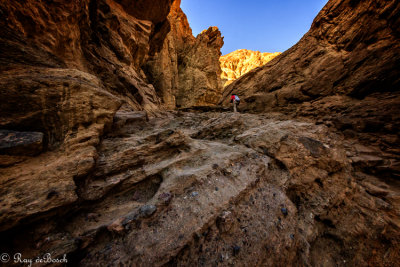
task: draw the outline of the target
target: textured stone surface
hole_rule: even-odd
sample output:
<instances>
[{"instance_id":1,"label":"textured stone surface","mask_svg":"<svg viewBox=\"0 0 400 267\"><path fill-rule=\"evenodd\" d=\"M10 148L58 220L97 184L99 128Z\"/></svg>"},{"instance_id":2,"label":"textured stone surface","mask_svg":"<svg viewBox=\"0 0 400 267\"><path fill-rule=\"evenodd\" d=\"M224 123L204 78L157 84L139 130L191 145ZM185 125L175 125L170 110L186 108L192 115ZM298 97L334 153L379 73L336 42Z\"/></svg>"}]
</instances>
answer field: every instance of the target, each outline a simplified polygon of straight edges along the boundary
<instances>
[{"instance_id":1,"label":"textured stone surface","mask_svg":"<svg viewBox=\"0 0 400 267\"><path fill-rule=\"evenodd\" d=\"M145 7L144 2L132 1L131 4L140 5L142 9L149 8L156 4L161 13L155 10L150 14L144 14L139 18L133 17L134 13L123 7L129 3L125 2L120 5L113 1L103 1L53 1L49 2L35 1L4 1L0 3L0 68L1 72L0 81L0 130L11 132L39 132L43 134L42 139L22 148L14 146L0 155L1 167L9 167L0 170L1 210L1 230L11 228L23 221L35 221L40 214L59 210L79 200L76 191L79 178L88 175L95 165L98 156L96 148L103 134L111 127L115 113L123 103L131 110L145 110L151 113L159 110L160 102L152 85L148 84L140 66L153 48L152 43L154 36L165 36L169 28L157 29L155 24L168 22L166 20L172 1L161 1L149 3Z\"/></svg>"},{"instance_id":2,"label":"textured stone surface","mask_svg":"<svg viewBox=\"0 0 400 267\"><path fill-rule=\"evenodd\" d=\"M394 92L399 90L399 68L400 58L399 25L400 21L398 17L400 6L399 1L370 1L332 0L327 4L314 20L310 30L299 42L276 59L263 67L252 71L228 87L224 93L224 103L228 102L228 96L233 89L242 98L244 104L251 110L257 111L278 110L295 110L299 104L335 95L342 95L361 100L373 93Z\"/></svg>"},{"instance_id":3,"label":"textured stone surface","mask_svg":"<svg viewBox=\"0 0 400 267\"><path fill-rule=\"evenodd\" d=\"M237 79L253 69L264 65L282 53L278 52L272 53L262 53L258 51L253 51L245 49L240 49L220 57L221 70L222 70L221 78L224 87L230 84Z\"/></svg>"},{"instance_id":4,"label":"textured stone surface","mask_svg":"<svg viewBox=\"0 0 400 267\"><path fill-rule=\"evenodd\" d=\"M0 42L2 52L0 57L1 65L1 70L38 68L42 67L66 69L76 69L96 76L107 91L119 96L137 110L143 109L151 112L157 110L159 105L159 100L152 85L148 84L145 76L140 67L151 50L157 48L152 44L155 37L162 41L169 29L169 23L165 20L173 1L167 0L148 3L146 7L143 1L122 1L122 6L114 1L87 1L54 1L47 3L40 1L25 1L24 3L16 1L3 1L0 6L2 12ZM139 10L152 9L152 12L148 12L137 18L131 15L137 15L131 9L140 6ZM166 26L159 29L155 26L164 21ZM35 71L30 74L35 78Z\"/></svg>"},{"instance_id":5,"label":"textured stone surface","mask_svg":"<svg viewBox=\"0 0 400 267\"><path fill-rule=\"evenodd\" d=\"M117 119L119 134L112 132L99 144L97 161L92 163L91 173L76 180L76 186L62 179L48 188L45 198L28 199L33 194L9 195L3 200L1 226L28 212L32 215L38 212L36 205L52 208L58 205L75 202L76 204L46 212L41 208L41 216L48 219L22 222L23 227L1 233L0 249L9 253L20 252L30 258L52 250L53 256L67 254L69 262L83 266L115 264L155 266L165 265L245 265L249 263L272 266L300 264L315 265L322 263L341 266L358 264L395 265L399 256L399 185L385 182L366 172L368 166L359 165L361 161L385 165L385 159L375 163L380 151L373 147L365 147L354 141L350 143L325 126L273 116L230 113L178 113L148 120L125 120L123 128ZM10 180L1 184L2 196L12 187L22 190L28 185ZM140 117L138 113L125 111L124 117ZM57 159L53 159L49 167L58 166ZM21 171L30 174L32 168ZM37 182L33 188L40 188L41 184ZM51 177L42 173L42 178ZM14 203L13 207L3 204ZM44 179L41 183L52 181Z\"/></svg>"},{"instance_id":6,"label":"textured stone surface","mask_svg":"<svg viewBox=\"0 0 400 267\"><path fill-rule=\"evenodd\" d=\"M37 132L21 132L5 130L0 130L0 154L17 155L34 155L38 154L42 151L43 147L43 133Z\"/></svg>"},{"instance_id":7,"label":"textured stone surface","mask_svg":"<svg viewBox=\"0 0 400 267\"><path fill-rule=\"evenodd\" d=\"M150 58L146 65L146 71L150 80L154 85L164 104L169 109L173 109L177 107L183 108L193 106L200 106L213 105L218 102L223 90L220 80L220 75L221 71L218 60L221 54L220 49L223 44L223 39L220 32L217 27L211 27L201 33L195 38L193 35L186 16L180 8L180 1L175 1L168 18L171 25L171 30L164 42L161 51Z\"/></svg>"},{"instance_id":8,"label":"textured stone surface","mask_svg":"<svg viewBox=\"0 0 400 267\"><path fill-rule=\"evenodd\" d=\"M399 1L365 1L331 0L322 10L315 19L309 32L294 46L263 67L254 70L243 76L226 88L221 103L229 105L229 96L233 91L241 97L240 110L256 112L275 111L283 112L293 117L305 117L318 123L327 125L343 131L347 138L357 138L368 145L376 145L391 155L393 164L387 165L389 176L400 177L397 169L399 157L396 151L400 140L400 79L400 36Z\"/></svg>"}]
</instances>

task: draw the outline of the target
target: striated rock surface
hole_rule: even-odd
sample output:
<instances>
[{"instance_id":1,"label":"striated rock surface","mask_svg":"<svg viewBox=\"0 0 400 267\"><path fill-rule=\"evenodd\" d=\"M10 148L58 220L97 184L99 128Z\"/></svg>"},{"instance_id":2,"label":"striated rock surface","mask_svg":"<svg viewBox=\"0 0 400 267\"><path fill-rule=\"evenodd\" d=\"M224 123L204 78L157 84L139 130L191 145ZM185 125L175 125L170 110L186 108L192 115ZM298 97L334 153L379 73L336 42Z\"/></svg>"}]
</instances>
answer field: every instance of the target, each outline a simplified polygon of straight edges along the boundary
<instances>
[{"instance_id":1,"label":"striated rock surface","mask_svg":"<svg viewBox=\"0 0 400 267\"><path fill-rule=\"evenodd\" d=\"M0 170L2 199L0 230L11 228L23 221L29 221L40 214L63 208L79 200L77 193L80 178L90 175L99 157L97 148L103 135L109 130L117 111L144 111L148 115L153 116L162 111L161 102L154 87L149 82L142 68L148 57L161 51L164 41L172 27L167 17L171 10L173 0L153 1L114 1L110 0L88 1L48 1L1 1L0 6L0 94L1 100L0 127L1 131L0 148L1 167L8 167ZM186 54L195 60L197 53L207 50L206 46L215 46L215 54L222 45L219 31L211 29L199 37L198 44ZM202 53L200 67L209 63ZM37 185L37 190L32 190L32 184ZM173 10L180 7L177 1ZM214 76L219 77L220 73L215 71ZM213 102L221 95L219 91ZM207 84L212 84L212 76Z\"/></svg>"},{"instance_id":2,"label":"striated rock surface","mask_svg":"<svg viewBox=\"0 0 400 267\"><path fill-rule=\"evenodd\" d=\"M169 29L157 29L156 24L169 25L166 17L173 1L158 1L146 4L142 1L102 1L1 1L0 6L0 99L0 128L6 135L0 139L2 149L0 153L1 165L0 174L1 207L0 231L15 227L23 222L35 221L43 214L71 211L66 207L78 202L77 188L80 179L90 174L96 164L98 156L97 148L103 135L113 123L114 114L124 104L130 110L145 110L152 114L159 110L160 102L152 85L148 83L140 66L152 49L157 49L151 44L155 35L165 36ZM148 14L144 13L139 17L134 17L137 10L152 9L156 4L159 8ZM125 6L138 5L134 12Z\"/></svg>"},{"instance_id":3,"label":"striated rock surface","mask_svg":"<svg viewBox=\"0 0 400 267\"><path fill-rule=\"evenodd\" d=\"M226 88L221 102L228 106L230 93L234 91L242 100L241 109L255 112L276 111L284 112L292 117L305 117L343 131L350 138L358 138L367 144L376 144L392 155L393 167L388 172L398 177L398 150L400 126L400 49L400 16L400 1L367 1L331 0L322 10L315 19L309 32L294 46L263 67L254 70L245 75Z\"/></svg>"},{"instance_id":4,"label":"striated rock surface","mask_svg":"<svg viewBox=\"0 0 400 267\"><path fill-rule=\"evenodd\" d=\"M57 1L46 3L39 1L27 1L23 3L16 1L6 1L1 3L1 54L2 70L36 68L76 69L95 76L99 79L107 91L122 98L137 110L143 109L153 112L159 108L159 100L152 85L148 84L145 76L140 67L145 60L150 51L158 49L153 41L156 35L162 41L169 29L169 23L166 19L172 0L166 0L149 3L147 7L140 1L121 1L121 5L114 1L72 1L68 3ZM144 13L139 17L135 17L137 12L147 8L154 9L151 14ZM133 12L128 6L140 6L141 9L135 8ZM161 24L166 26L157 27Z\"/></svg>"},{"instance_id":5,"label":"striated rock surface","mask_svg":"<svg viewBox=\"0 0 400 267\"><path fill-rule=\"evenodd\" d=\"M309 32L294 46L280 56L263 67L252 71L239 79L225 90L223 102L227 104L229 94L233 90L242 96L243 102L247 110L262 111L280 110L289 113L301 112L304 108L302 104L308 105L332 96L339 96L345 99L352 99L362 101L368 97L373 97L374 93L383 94L387 93L396 95L400 87L399 72L400 55L399 26L400 21L398 17L400 6L399 1L369 1L331 0L322 10L315 19Z\"/></svg>"},{"instance_id":6,"label":"striated rock surface","mask_svg":"<svg viewBox=\"0 0 400 267\"><path fill-rule=\"evenodd\" d=\"M164 42L161 51L153 55L145 65L149 79L155 87L163 102L168 109L173 109L177 107L185 108L192 106L204 106L215 105L219 100L222 94L223 89L221 85L220 78L221 71L218 60L221 54L220 49L223 45L223 39L220 32L217 27L211 27L201 33L195 38L193 35L186 16L180 8L180 0L175 1L168 18L171 25L171 30Z\"/></svg>"},{"instance_id":7,"label":"striated rock surface","mask_svg":"<svg viewBox=\"0 0 400 267\"><path fill-rule=\"evenodd\" d=\"M281 54L280 52L270 53L262 53L258 51L253 51L245 49L240 49L220 57L221 71L222 69L221 79L224 85L224 87L230 84L234 81L248 72L256 68L264 65L273 59L277 56Z\"/></svg>"},{"instance_id":8,"label":"striated rock surface","mask_svg":"<svg viewBox=\"0 0 400 267\"><path fill-rule=\"evenodd\" d=\"M121 110L116 113L111 132L100 142L96 162L87 161L91 168L90 175L77 176L75 186L60 176L57 184L52 183L50 169L55 176L58 161L55 157L48 166L42 165L41 180L33 186L37 195L33 200L27 192L24 197L12 193L20 192L27 184L13 182L17 177L37 170L16 165L2 173L2 205L2 231L20 218L36 214L40 209L42 215L34 221L21 221L21 226L1 232L0 249L12 255L18 251L28 258L51 252L53 259L65 255L73 266L112 265L162 266L179 265L245 265L251 262L255 265L275 266L300 264L314 266L323 262L331 266L360 265L394 266L398 262L400 249L399 220L399 184L386 182L367 172L371 164L386 164L386 159L379 157L379 147L365 147L354 140L350 142L325 126L288 119L284 117L230 113L176 113L160 118L147 119L145 113ZM39 188L46 188L47 183L51 185L42 200ZM65 172L71 163L65 161L61 166ZM72 204L61 209L50 209L67 203Z\"/></svg>"}]
</instances>

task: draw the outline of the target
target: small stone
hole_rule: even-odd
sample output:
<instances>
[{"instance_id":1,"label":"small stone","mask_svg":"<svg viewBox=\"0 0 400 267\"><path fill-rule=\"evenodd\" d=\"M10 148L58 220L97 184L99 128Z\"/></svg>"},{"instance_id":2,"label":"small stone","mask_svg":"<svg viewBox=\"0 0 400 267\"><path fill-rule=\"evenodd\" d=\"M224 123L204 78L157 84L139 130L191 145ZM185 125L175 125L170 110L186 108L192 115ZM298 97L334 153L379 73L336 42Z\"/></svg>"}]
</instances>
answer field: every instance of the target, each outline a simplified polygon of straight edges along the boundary
<instances>
[{"instance_id":1,"label":"small stone","mask_svg":"<svg viewBox=\"0 0 400 267\"><path fill-rule=\"evenodd\" d=\"M43 142L44 134L40 132L23 132L8 130L0 130L0 154L15 155L34 156L41 153L43 149Z\"/></svg>"},{"instance_id":2,"label":"small stone","mask_svg":"<svg viewBox=\"0 0 400 267\"><path fill-rule=\"evenodd\" d=\"M98 214L94 213L88 213L86 216L86 220L92 221L96 221L97 223L98 219L97 221Z\"/></svg>"},{"instance_id":3,"label":"small stone","mask_svg":"<svg viewBox=\"0 0 400 267\"><path fill-rule=\"evenodd\" d=\"M146 205L142 206L139 210L139 214L140 212L141 217L149 217L157 210L156 206L152 205Z\"/></svg>"},{"instance_id":4,"label":"small stone","mask_svg":"<svg viewBox=\"0 0 400 267\"><path fill-rule=\"evenodd\" d=\"M288 210L285 208L281 208L281 211L284 216L287 216L288 214Z\"/></svg>"},{"instance_id":5,"label":"small stone","mask_svg":"<svg viewBox=\"0 0 400 267\"><path fill-rule=\"evenodd\" d=\"M172 199L172 194L169 192L164 192L158 196L158 199L162 202L163 202L164 205L168 205Z\"/></svg>"},{"instance_id":6,"label":"small stone","mask_svg":"<svg viewBox=\"0 0 400 267\"><path fill-rule=\"evenodd\" d=\"M232 174L232 170L229 168L227 169L223 169L222 172L225 176L228 176Z\"/></svg>"},{"instance_id":7,"label":"small stone","mask_svg":"<svg viewBox=\"0 0 400 267\"><path fill-rule=\"evenodd\" d=\"M233 248L233 255L236 256L240 251L240 246L234 245L236 246L231 247Z\"/></svg>"},{"instance_id":8,"label":"small stone","mask_svg":"<svg viewBox=\"0 0 400 267\"><path fill-rule=\"evenodd\" d=\"M228 232L232 227L234 223L234 218L233 214L229 211L223 211L221 215L222 216L217 217L216 224L220 232L223 233Z\"/></svg>"},{"instance_id":9,"label":"small stone","mask_svg":"<svg viewBox=\"0 0 400 267\"><path fill-rule=\"evenodd\" d=\"M124 230L125 229L122 224L124 219L125 218L120 218L114 221L114 222L107 226L107 229L111 232L118 233L122 233Z\"/></svg>"},{"instance_id":10,"label":"small stone","mask_svg":"<svg viewBox=\"0 0 400 267\"><path fill-rule=\"evenodd\" d=\"M194 197L198 196L200 194L196 191L195 191L191 193L191 196Z\"/></svg>"}]
</instances>

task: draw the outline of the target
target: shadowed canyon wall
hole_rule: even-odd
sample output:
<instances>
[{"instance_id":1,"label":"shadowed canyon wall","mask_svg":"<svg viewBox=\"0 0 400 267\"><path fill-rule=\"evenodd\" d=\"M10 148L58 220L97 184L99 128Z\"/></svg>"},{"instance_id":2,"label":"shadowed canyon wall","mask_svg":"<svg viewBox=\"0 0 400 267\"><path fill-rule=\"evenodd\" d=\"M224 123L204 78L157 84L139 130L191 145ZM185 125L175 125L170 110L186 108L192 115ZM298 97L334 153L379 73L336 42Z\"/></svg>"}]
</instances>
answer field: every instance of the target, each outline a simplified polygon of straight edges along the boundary
<instances>
[{"instance_id":1,"label":"shadowed canyon wall","mask_svg":"<svg viewBox=\"0 0 400 267\"><path fill-rule=\"evenodd\" d=\"M180 8L180 0L176 0L168 17L171 26L171 30L164 41L162 50L150 57L146 64L149 79L160 93L162 99L168 108L197 106L202 105L214 105L218 102L223 90L220 80L221 71L218 60L221 54L220 50L223 44L223 39L220 32L217 27L212 27L202 32L195 38L193 35L186 16Z\"/></svg>"},{"instance_id":2,"label":"shadowed canyon wall","mask_svg":"<svg viewBox=\"0 0 400 267\"><path fill-rule=\"evenodd\" d=\"M2 15L0 20L1 26L0 44L1 56L1 99L8 99L1 104L0 127L13 130L40 131L45 133L46 145L55 146L68 135L75 134L82 124L89 125L98 119L108 123L120 105L125 103L135 110L158 111L161 103L153 86L148 81L140 67L150 52L161 48L154 39L158 38L162 40L168 32L170 26L166 18L173 0L157 1L147 5L154 5L154 11L149 14L142 10L148 9L140 1L122 2L103 1L53 1L49 2L39 1L2 1L0 5ZM134 17L136 11L141 14L139 18ZM127 6L135 5L132 12ZM84 119L82 114L88 114Z\"/></svg>"},{"instance_id":3,"label":"shadowed canyon wall","mask_svg":"<svg viewBox=\"0 0 400 267\"><path fill-rule=\"evenodd\" d=\"M24 196L20 209L8 210L9 206L3 202L1 216L1 229L7 229L33 214L38 214L73 203L79 198L75 191L79 178L89 173L95 165L98 156L96 149L102 137L111 127L117 110L132 111L143 111L150 116L162 111L165 106L162 100L177 97L182 106L217 102L221 94L219 78L219 50L223 43L220 33L216 28L211 28L200 35L197 39L192 36L185 16L179 8L180 1L167 0L151 1L136 1L88 0L79 1L1 1L0 6L0 96L2 100L0 105L1 167L8 167L20 163L16 169L2 170L2 196L12 205L15 194ZM184 43L188 39L191 49L179 52L183 63L179 65L181 87L177 87L178 81L170 81L174 88L181 88L175 92L159 91L161 98L142 69L143 65L148 64L148 59L166 50L164 43L173 40L168 34L172 28L173 37ZM46 191L59 187L61 197L56 201L46 197L42 190L30 191L28 183L37 178L42 182L37 186ZM47 171L50 166L44 167L44 162L52 162L54 171ZM190 90L195 91L193 85L203 90L188 96ZM26 210L24 205L35 199L36 203ZM179 31L180 24L188 28ZM15 184L15 191L7 190ZM53 181L55 175L63 177ZM178 65L173 65L174 70L178 70ZM173 109L175 105L166 105ZM181 16L182 24L178 21Z\"/></svg>"}]
</instances>

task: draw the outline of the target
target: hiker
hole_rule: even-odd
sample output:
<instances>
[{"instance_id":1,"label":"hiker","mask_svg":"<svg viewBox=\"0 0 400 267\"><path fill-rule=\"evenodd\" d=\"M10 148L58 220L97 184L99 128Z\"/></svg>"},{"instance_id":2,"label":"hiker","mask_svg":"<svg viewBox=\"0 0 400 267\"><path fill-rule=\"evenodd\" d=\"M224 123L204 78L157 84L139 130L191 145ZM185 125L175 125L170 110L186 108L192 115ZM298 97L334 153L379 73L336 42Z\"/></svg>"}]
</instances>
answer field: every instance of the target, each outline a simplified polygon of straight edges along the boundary
<instances>
[{"instance_id":1,"label":"hiker","mask_svg":"<svg viewBox=\"0 0 400 267\"><path fill-rule=\"evenodd\" d=\"M237 112L237 106L238 106L240 102L240 98L235 94L232 94L231 97L231 103L233 103L234 111L235 112Z\"/></svg>"}]
</instances>

